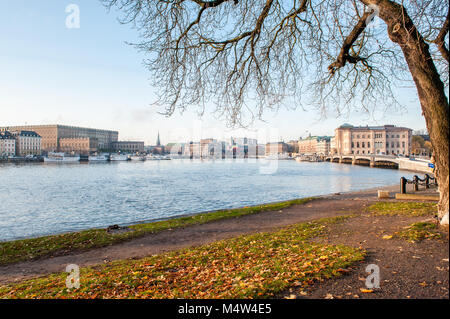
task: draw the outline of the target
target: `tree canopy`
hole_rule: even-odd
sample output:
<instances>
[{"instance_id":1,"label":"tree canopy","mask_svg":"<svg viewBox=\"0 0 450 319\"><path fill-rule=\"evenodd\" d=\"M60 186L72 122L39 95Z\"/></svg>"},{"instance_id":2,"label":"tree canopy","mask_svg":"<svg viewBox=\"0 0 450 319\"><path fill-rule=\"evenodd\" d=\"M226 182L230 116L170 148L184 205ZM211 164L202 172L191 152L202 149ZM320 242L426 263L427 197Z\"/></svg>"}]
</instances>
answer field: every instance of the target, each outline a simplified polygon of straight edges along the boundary
<instances>
[{"instance_id":1,"label":"tree canopy","mask_svg":"<svg viewBox=\"0 0 450 319\"><path fill-rule=\"evenodd\" d=\"M275 108L288 98L293 98L297 106L313 105L324 112L330 109L339 114L356 108L371 111L375 106L384 108L399 106L394 87L403 86L411 77L399 46L390 40L384 23L378 19L380 1L370 0L210 0L101 0L109 7L118 7L123 14L121 18L121 23L131 23L139 30L142 41L134 45L149 55L145 63L153 76L153 83L158 89L159 97L158 104L165 106L166 115L170 115L177 109L184 110L189 106L199 106L202 113L208 103L214 104L216 111L223 115L233 124L242 124L245 119L260 117L266 108ZM440 72L442 81L448 86L448 50L445 44L448 37L448 2L440 0L414 0L401 3L426 42L430 44L431 55Z\"/></svg>"}]
</instances>

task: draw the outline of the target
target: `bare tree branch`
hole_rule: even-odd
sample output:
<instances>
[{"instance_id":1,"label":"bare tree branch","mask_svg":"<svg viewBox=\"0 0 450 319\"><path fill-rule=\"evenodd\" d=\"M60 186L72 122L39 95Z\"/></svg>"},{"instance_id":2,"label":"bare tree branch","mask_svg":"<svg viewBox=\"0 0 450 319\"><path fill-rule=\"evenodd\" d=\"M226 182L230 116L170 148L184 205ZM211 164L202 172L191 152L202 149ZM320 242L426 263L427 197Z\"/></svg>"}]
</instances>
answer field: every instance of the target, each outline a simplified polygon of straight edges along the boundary
<instances>
[{"instance_id":1,"label":"bare tree branch","mask_svg":"<svg viewBox=\"0 0 450 319\"><path fill-rule=\"evenodd\" d=\"M438 48L442 55L444 59L448 62L450 62L449 51L446 46L445 43L445 38L449 31L450 17L450 8L449 10L446 19L437 37L433 42L437 44Z\"/></svg>"},{"instance_id":2,"label":"bare tree branch","mask_svg":"<svg viewBox=\"0 0 450 319\"><path fill-rule=\"evenodd\" d=\"M356 25L350 33L345 39L340 52L335 62L332 63L328 68L332 76L338 68L344 67L347 62L355 64L359 61L365 61L365 59L357 55L352 56L348 53L358 38L363 32L367 25L367 20L371 14L371 12L365 12L359 19L358 23Z\"/></svg>"}]
</instances>

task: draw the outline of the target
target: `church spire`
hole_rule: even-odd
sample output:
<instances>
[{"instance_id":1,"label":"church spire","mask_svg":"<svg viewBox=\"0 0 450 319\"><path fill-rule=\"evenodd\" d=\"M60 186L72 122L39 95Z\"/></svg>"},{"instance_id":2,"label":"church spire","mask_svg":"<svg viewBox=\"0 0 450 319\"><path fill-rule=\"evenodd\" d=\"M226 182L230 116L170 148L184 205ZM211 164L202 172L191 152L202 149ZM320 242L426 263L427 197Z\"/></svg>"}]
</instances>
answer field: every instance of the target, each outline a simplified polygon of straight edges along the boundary
<instances>
[{"instance_id":1,"label":"church spire","mask_svg":"<svg viewBox=\"0 0 450 319\"><path fill-rule=\"evenodd\" d=\"M158 130L157 143L156 141L156 146L161 146L160 139L160 135Z\"/></svg>"}]
</instances>

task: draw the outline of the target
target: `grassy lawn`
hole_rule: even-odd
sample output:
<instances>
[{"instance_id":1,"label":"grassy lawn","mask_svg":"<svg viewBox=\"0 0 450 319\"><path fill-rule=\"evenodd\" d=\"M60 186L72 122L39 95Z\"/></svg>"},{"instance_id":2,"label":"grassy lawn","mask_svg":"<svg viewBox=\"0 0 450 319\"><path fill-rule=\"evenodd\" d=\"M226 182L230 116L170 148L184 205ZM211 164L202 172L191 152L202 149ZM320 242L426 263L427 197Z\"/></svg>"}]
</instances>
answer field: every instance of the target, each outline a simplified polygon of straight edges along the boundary
<instances>
[{"instance_id":1,"label":"grassy lawn","mask_svg":"<svg viewBox=\"0 0 450 319\"><path fill-rule=\"evenodd\" d=\"M325 245L307 240L328 232L328 225L342 221L347 217L337 217L293 225L275 232L247 235L221 241L195 248L181 250L136 260L121 261L95 267L82 268L80 272L80 288L70 290L64 286L68 273L61 273L0 287L0 298L194 298L269 298L290 287L306 286L317 280L340 275L342 269L364 258L364 250L338 245Z\"/></svg>"},{"instance_id":2,"label":"grassy lawn","mask_svg":"<svg viewBox=\"0 0 450 319\"><path fill-rule=\"evenodd\" d=\"M106 232L105 229L94 229L36 238L6 242L0 242L0 265L22 261L35 259L40 257L62 255L67 253L101 247L165 230L196 224L201 224L217 220L242 216L267 211L275 211L295 205L305 204L315 198L305 198L281 202L241 208L225 210L199 214L157 222L138 224L130 226L131 232L111 234Z\"/></svg>"},{"instance_id":3,"label":"grassy lawn","mask_svg":"<svg viewBox=\"0 0 450 319\"><path fill-rule=\"evenodd\" d=\"M372 205L367 208L368 211L377 215L393 216L400 215L413 217L416 216L431 216L437 214L437 207L435 203L409 202L377 202L376 204Z\"/></svg>"},{"instance_id":4,"label":"grassy lawn","mask_svg":"<svg viewBox=\"0 0 450 319\"><path fill-rule=\"evenodd\" d=\"M427 239L427 240L432 239L438 239L443 237L438 231L438 226L436 223L426 222L418 222L410 225L406 229L401 231L394 234L394 237L402 238L412 242L416 242L421 241Z\"/></svg>"}]
</instances>

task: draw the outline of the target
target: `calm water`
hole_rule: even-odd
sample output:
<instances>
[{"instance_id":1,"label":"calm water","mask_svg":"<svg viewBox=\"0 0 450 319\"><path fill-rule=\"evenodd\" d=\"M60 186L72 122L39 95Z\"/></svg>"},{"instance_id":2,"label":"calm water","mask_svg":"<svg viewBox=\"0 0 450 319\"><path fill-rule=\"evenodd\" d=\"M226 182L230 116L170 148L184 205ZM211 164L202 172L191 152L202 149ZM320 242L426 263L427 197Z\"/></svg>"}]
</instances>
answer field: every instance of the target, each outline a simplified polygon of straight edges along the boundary
<instances>
[{"instance_id":1,"label":"calm water","mask_svg":"<svg viewBox=\"0 0 450 319\"><path fill-rule=\"evenodd\" d=\"M401 176L411 178L411 172L331 163L299 163L295 161L229 160L207 161L174 160L160 161L80 164L42 164L22 165L4 164L0 166L0 240L7 240L107 226L113 224L128 224L146 220L157 220L175 216L225 208L229 208L339 192L345 192L386 185L397 184Z\"/></svg>"}]
</instances>

